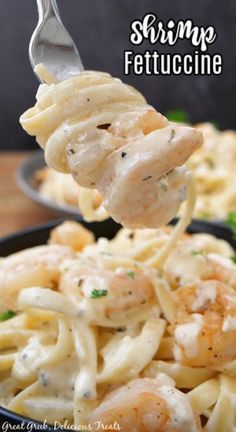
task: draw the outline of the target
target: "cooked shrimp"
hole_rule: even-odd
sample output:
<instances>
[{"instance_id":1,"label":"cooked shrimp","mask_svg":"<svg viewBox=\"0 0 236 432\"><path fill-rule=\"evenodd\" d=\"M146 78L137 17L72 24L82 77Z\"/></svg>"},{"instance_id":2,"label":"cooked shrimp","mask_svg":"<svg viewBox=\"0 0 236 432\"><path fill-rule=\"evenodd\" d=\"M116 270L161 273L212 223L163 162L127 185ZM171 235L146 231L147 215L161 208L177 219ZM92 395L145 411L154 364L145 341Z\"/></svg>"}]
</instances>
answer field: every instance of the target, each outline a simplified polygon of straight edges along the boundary
<instances>
[{"instance_id":1,"label":"cooked shrimp","mask_svg":"<svg viewBox=\"0 0 236 432\"><path fill-rule=\"evenodd\" d=\"M175 292L178 304L176 316L176 323L173 327L174 345L174 353L175 359L183 364L190 366L201 366L217 368L226 362L235 359L236 353L236 347L235 343L236 333L236 294L234 290L220 281L200 281L178 289Z\"/></svg>"},{"instance_id":2,"label":"cooked shrimp","mask_svg":"<svg viewBox=\"0 0 236 432\"><path fill-rule=\"evenodd\" d=\"M163 116L150 106L138 91L107 74L99 72L86 71L64 82L38 88L36 105L21 116L21 124L27 132L36 136L39 143L45 150L45 157L48 164L56 170L71 173L78 184L86 188L97 189L104 199L104 206L108 212L116 221L129 228L155 228L167 224L176 214L181 204L185 200L189 173L183 165L195 150L202 146L202 133L198 130L188 126L171 123Z\"/></svg>"},{"instance_id":3,"label":"cooked shrimp","mask_svg":"<svg viewBox=\"0 0 236 432\"><path fill-rule=\"evenodd\" d=\"M160 385L153 379L144 378L135 380L130 382L126 385L115 390L108 394L98 407L95 410L91 416L90 422L95 428L102 424L105 426L118 424L123 432L197 432L201 431L200 421L199 417L195 414L193 409L185 394L169 385Z\"/></svg>"},{"instance_id":4,"label":"cooked shrimp","mask_svg":"<svg viewBox=\"0 0 236 432\"><path fill-rule=\"evenodd\" d=\"M137 139L130 140L120 149L113 152L107 157L103 174L97 185L98 189L104 197L104 206L116 221L129 228L151 228L163 226L175 216L181 203L186 199L188 176L188 171L183 165L190 155L200 144L200 135L190 128L170 125Z\"/></svg>"},{"instance_id":5,"label":"cooked shrimp","mask_svg":"<svg viewBox=\"0 0 236 432\"><path fill-rule=\"evenodd\" d=\"M9 256L1 261L0 272L0 292L1 298L8 308L15 308L18 292L22 289L37 285L39 286L54 287L58 281L60 272L58 267L67 259L75 258L75 254L70 247L58 245L49 245L47 246L40 246L27 249Z\"/></svg>"},{"instance_id":6,"label":"cooked shrimp","mask_svg":"<svg viewBox=\"0 0 236 432\"><path fill-rule=\"evenodd\" d=\"M201 280L218 280L228 284L235 288L236 288L236 266L229 257L234 255L234 252L230 245L223 240L217 239L210 235L203 234L203 235L192 236L191 239L180 243L178 247L171 253L166 262L164 268L164 272L166 277L173 288L184 285L192 281Z\"/></svg>"},{"instance_id":7,"label":"cooked shrimp","mask_svg":"<svg viewBox=\"0 0 236 432\"><path fill-rule=\"evenodd\" d=\"M92 232L87 229L81 224L74 221L66 221L55 228L51 231L49 244L59 244L69 246L76 251L80 251L87 245L94 243L94 236Z\"/></svg>"},{"instance_id":8,"label":"cooked shrimp","mask_svg":"<svg viewBox=\"0 0 236 432\"><path fill-rule=\"evenodd\" d=\"M96 308L96 312L98 316L104 315L108 318L111 316L145 304L154 299L154 291L150 279L138 269L127 269L119 268L113 271L99 267L95 261L89 259L86 261L76 261L72 262L68 270L63 273L60 281L59 288L72 302L76 303L85 299L89 301L93 308Z\"/></svg>"}]
</instances>

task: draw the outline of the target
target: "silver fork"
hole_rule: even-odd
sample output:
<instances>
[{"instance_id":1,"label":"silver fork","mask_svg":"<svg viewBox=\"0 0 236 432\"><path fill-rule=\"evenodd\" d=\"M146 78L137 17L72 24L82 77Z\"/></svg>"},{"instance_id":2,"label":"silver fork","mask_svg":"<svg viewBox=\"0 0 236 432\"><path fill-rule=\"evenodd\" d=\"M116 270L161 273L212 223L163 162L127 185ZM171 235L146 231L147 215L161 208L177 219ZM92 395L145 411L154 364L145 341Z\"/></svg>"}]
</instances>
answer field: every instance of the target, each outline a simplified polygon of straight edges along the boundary
<instances>
[{"instance_id":1,"label":"silver fork","mask_svg":"<svg viewBox=\"0 0 236 432\"><path fill-rule=\"evenodd\" d=\"M31 64L33 68L40 63L43 63L55 77L59 81L61 81L77 74L84 70L84 68L78 51L75 44L62 22L59 13L56 0L37 0L38 12L39 17L37 26L32 35L29 46L29 56Z\"/></svg>"}]
</instances>

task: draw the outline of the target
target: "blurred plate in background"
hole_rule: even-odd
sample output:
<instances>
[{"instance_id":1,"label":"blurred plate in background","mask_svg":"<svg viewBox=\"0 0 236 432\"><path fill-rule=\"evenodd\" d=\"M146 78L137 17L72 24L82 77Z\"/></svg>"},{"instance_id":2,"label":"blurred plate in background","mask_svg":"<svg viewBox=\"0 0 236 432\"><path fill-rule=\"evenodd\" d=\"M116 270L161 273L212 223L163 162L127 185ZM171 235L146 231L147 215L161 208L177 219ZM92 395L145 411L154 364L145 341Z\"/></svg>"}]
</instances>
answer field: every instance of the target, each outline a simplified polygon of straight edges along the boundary
<instances>
[{"instance_id":1,"label":"blurred plate in background","mask_svg":"<svg viewBox=\"0 0 236 432\"><path fill-rule=\"evenodd\" d=\"M47 198L42 196L39 192L39 188L40 184L36 179L36 175L38 171L46 167L43 150L35 151L35 152L21 164L17 171L16 175L17 183L21 190L30 198L37 203L46 208L52 212L57 216L61 217L65 216L68 217L75 217L79 220L83 219L78 208L64 204L59 204Z\"/></svg>"},{"instance_id":2,"label":"blurred plate in background","mask_svg":"<svg viewBox=\"0 0 236 432\"><path fill-rule=\"evenodd\" d=\"M44 152L40 150L35 152L21 164L17 171L16 177L18 185L23 192L31 199L52 212L59 217L71 217L75 218L79 220L84 220L80 212L79 208L72 205L60 204L52 199L45 197L39 192L40 182L36 180L37 172L47 167L44 158ZM210 220L206 219L206 221L218 226L227 226L223 219L218 219ZM201 220L205 219L198 219Z\"/></svg>"}]
</instances>

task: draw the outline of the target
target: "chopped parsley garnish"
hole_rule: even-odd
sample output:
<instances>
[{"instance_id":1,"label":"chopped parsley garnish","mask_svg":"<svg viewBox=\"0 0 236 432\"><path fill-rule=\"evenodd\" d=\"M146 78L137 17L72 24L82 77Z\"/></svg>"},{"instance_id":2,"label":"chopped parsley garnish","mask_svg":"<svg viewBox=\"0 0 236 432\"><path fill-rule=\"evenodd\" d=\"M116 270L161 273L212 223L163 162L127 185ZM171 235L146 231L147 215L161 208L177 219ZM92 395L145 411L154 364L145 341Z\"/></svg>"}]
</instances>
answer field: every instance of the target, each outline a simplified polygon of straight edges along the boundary
<instances>
[{"instance_id":1,"label":"chopped parsley garnish","mask_svg":"<svg viewBox=\"0 0 236 432\"><path fill-rule=\"evenodd\" d=\"M94 289L91 293L91 297L92 299L96 299L107 296L108 292L108 290L104 289Z\"/></svg>"},{"instance_id":2,"label":"chopped parsley garnish","mask_svg":"<svg viewBox=\"0 0 236 432\"><path fill-rule=\"evenodd\" d=\"M166 184L161 182L160 185L160 189L165 192L167 191L168 187Z\"/></svg>"},{"instance_id":3,"label":"chopped parsley garnish","mask_svg":"<svg viewBox=\"0 0 236 432\"><path fill-rule=\"evenodd\" d=\"M236 211L231 211L233 212L229 212L227 216L227 220L226 221L229 226L231 229L233 234L233 238L236 239Z\"/></svg>"},{"instance_id":4,"label":"chopped parsley garnish","mask_svg":"<svg viewBox=\"0 0 236 432\"><path fill-rule=\"evenodd\" d=\"M173 139L176 133L174 129L172 129L171 132L171 136L169 141L170 143Z\"/></svg>"},{"instance_id":5,"label":"chopped parsley garnish","mask_svg":"<svg viewBox=\"0 0 236 432\"><path fill-rule=\"evenodd\" d=\"M215 163L211 158L207 158L206 161L207 164L210 169L214 169L215 167Z\"/></svg>"},{"instance_id":6,"label":"chopped parsley garnish","mask_svg":"<svg viewBox=\"0 0 236 432\"><path fill-rule=\"evenodd\" d=\"M134 275L135 276L133 271L129 271L126 273L127 275L130 279L134 279Z\"/></svg>"},{"instance_id":7,"label":"chopped parsley garnish","mask_svg":"<svg viewBox=\"0 0 236 432\"><path fill-rule=\"evenodd\" d=\"M211 122L216 129L220 129L219 124L217 121L213 120Z\"/></svg>"},{"instance_id":8,"label":"chopped parsley garnish","mask_svg":"<svg viewBox=\"0 0 236 432\"><path fill-rule=\"evenodd\" d=\"M211 216L208 212L204 212L204 211L198 216L202 219L208 220L212 217Z\"/></svg>"},{"instance_id":9,"label":"chopped parsley garnish","mask_svg":"<svg viewBox=\"0 0 236 432\"><path fill-rule=\"evenodd\" d=\"M111 256L112 256L112 253L111 252L103 251L99 253L102 255Z\"/></svg>"},{"instance_id":10,"label":"chopped parsley garnish","mask_svg":"<svg viewBox=\"0 0 236 432\"><path fill-rule=\"evenodd\" d=\"M231 257L232 262L235 264L236 264L236 255L235 255Z\"/></svg>"},{"instance_id":11,"label":"chopped parsley garnish","mask_svg":"<svg viewBox=\"0 0 236 432\"><path fill-rule=\"evenodd\" d=\"M0 321L5 321L14 317L17 314L14 311L10 310L6 310L0 313Z\"/></svg>"},{"instance_id":12,"label":"chopped parsley garnish","mask_svg":"<svg viewBox=\"0 0 236 432\"><path fill-rule=\"evenodd\" d=\"M192 256L203 255L204 252L201 250L192 250L191 253Z\"/></svg>"},{"instance_id":13,"label":"chopped parsley garnish","mask_svg":"<svg viewBox=\"0 0 236 432\"><path fill-rule=\"evenodd\" d=\"M170 110L165 114L168 120L171 121L176 122L189 123L189 117L186 111L181 109L178 109L174 110Z\"/></svg>"},{"instance_id":14,"label":"chopped parsley garnish","mask_svg":"<svg viewBox=\"0 0 236 432\"><path fill-rule=\"evenodd\" d=\"M42 371L40 372L39 381L42 386L47 386L48 382L48 374L46 372Z\"/></svg>"}]
</instances>

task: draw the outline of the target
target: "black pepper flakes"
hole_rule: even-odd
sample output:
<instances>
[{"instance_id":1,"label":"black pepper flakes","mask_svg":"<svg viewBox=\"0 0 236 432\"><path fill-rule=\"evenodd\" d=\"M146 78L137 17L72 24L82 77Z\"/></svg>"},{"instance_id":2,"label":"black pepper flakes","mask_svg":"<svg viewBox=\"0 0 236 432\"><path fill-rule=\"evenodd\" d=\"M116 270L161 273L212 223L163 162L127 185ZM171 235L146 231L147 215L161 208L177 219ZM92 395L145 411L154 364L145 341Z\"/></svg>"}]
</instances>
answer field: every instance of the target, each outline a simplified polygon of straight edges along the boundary
<instances>
[{"instance_id":1,"label":"black pepper flakes","mask_svg":"<svg viewBox=\"0 0 236 432\"><path fill-rule=\"evenodd\" d=\"M99 129L106 130L111 126L111 123L105 123L103 124L97 125L98 130Z\"/></svg>"},{"instance_id":2,"label":"black pepper flakes","mask_svg":"<svg viewBox=\"0 0 236 432\"><path fill-rule=\"evenodd\" d=\"M145 177L141 180L144 181L148 180L152 178L152 175L150 175Z\"/></svg>"},{"instance_id":3,"label":"black pepper flakes","mask_svg":"<svg viewBox=\"0 0 236 432\"><path fill-rule=\"evenodd\" d=\"M90 391L86 391L85 393L84 391L83 397L86 399L90 399L91 397L91 392Z\"/></svg>"},{"instance_id":4,"label":"black pepper flakes","mask_svg":"<svg viewBox=\"0 0 236 432\"><path fill-rule=\"evenodd\" d=\"M171 130L171 135L169 141L170 143L172 141L175 136L176 133L174 129Z\"/></svg>"},{"instance_id":5,"label":"black pepper flakes","mask_svg":"<svg viewBox=\"0 0 236 432\"><path fill-rule=\"evenodd\" d=\"M118 332L125 332L126 331L126 327L119 327L115 330Z\"/></svg>"},{"instance_id":6,"label":"black pepper flakes","mask_svg":"<svg viewBox=\"0 0 236 432\"><path fill-rule=\"evenodd\" d=\"M67 155L71 155L75 154L75 150L71 148L72 149L68 149L67 151Z\"/></svg>"},{"instance_id":7,"label":"black pepper flakes","mask_svg":"<svg viewBox=\"0 0 236 432\"><path fill-rule=\"evenodd\" d=\"M81 287L83 283L83 278L80 278L78 281L78 287Z\"/></svg>"},{"instance_id":8,"label":"black pepper flakes","mask_svg":"<svg viewBox=\"0 0 236 432\"><path fill-rule=\"evenodd\" d=\"M126 152L122 152L121 155L122 158L126 157L127 153Z\"/></svg>"}]
</instances>

